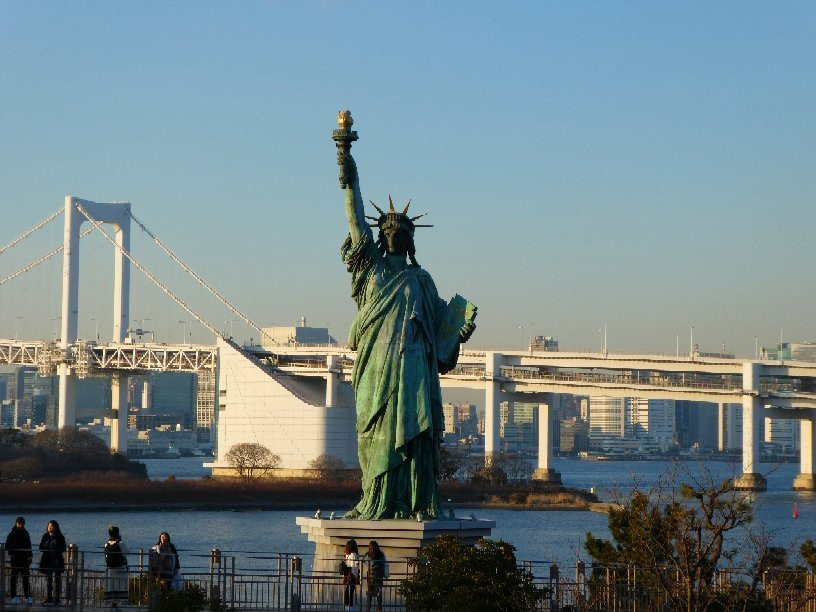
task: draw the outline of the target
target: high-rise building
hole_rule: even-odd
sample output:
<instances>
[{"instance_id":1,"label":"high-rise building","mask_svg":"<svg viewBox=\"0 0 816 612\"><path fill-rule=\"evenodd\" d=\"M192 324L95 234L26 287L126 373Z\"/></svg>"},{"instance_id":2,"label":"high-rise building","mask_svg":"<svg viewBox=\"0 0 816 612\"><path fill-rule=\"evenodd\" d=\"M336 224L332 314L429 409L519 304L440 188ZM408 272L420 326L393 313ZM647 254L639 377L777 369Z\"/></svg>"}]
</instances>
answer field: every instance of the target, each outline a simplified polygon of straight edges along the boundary
<instances>
[{"instance_id":1,"label":"high-rise building","mask_svg":"<svg viewBox=\"0 0 816 612\"><path fill-rule=\"evenodd\" d=\"M595 447L602 446L603 441L613 438L622 438L625 434L626 415L625 410L625 398L620 398L601 396L591 396L588 403L589 411L589 436L591 444Z\"/></svg>"},{"instance_id":2,"label":"high-rise building","mask_svg":"<svg viewBox=\"0 0 816 612\"><path fill-rule=\"evenodd\" d=\"M443 403L444 432L446 434L456 434L458 427L458 407L451 403Z\"/></svg>"},{"instance_id":3,"label":"high-rise building","mask_svg":"<svg viewBox=\"0 0 816 612\"><path fill-rule=\"evenodd\" d=\"M589 424L585 421L575 418L561 420L559 428L560 432L560 440L559 449L561 453L574 453L589 450Z\"/></svg>"},{"instance_id":4,"label":"high-rise building","mask_svg":"<svg viewBox=\"0 0 816 612\"><path fill-rule=\"evenodd\" d=\"M642 398L626 398L627 417L625 429L627 437L638 439L644 438L656 443L664 453L673 444L675 433L675 400L648 399Z\"/></svg>"},{"instance_id":5,"label":"high-rise building","mask_svg":"<svg viewBox=\"0 0 816 612\"><path fill-rule=\"evenodd\" d=\"M777 447L778 450L784 453L790 453L801 448L800 443L801 442L799 421L794 419L773 419L765 417L764 422L764 441Z\"/></svg>"},{"instance_id":6,"label":"high-rise building","mask_svg":"<svg viewBox=\"0 0 816 612\"><path fill-rule=\"evenodd\" d=\"M665 451L673 444L675 429L675 411L674 400L651 400L643 398L618 398L602 396L592 396L589 401L590 427L589 436L593 447L604 447L607 442L624 439L632 441L640 440Z\"/></svg>"},{"instance_id":7,"label":"high-rise building","mask_svg":"<svg viewBox=\"0 0 816 612\"><path fill-rule=\"evenodd\" d=\"M500 435L503 450L509 452L534 453L536 449L537 433L536 411L538 405L519 402L501 402L500 407Z\"/></svg>"}]
</instances>

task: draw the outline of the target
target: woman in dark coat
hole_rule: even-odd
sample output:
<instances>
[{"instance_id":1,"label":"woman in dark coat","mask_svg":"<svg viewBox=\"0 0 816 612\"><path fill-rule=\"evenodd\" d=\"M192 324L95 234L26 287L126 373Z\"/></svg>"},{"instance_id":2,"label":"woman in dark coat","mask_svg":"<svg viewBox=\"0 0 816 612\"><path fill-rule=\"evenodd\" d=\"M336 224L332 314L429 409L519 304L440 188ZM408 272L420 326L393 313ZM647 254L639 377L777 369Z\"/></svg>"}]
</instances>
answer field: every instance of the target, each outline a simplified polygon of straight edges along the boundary
<instances>
[{"instance_id":1,"label":"woman in dark coat","mask_svg":"<svg viewBox=\"0 0 816 612\"><path fill-rule=\"evenodd\" d=\"M39 548L42 553L40 568L47 578L47 598L44 603L50 603L59 604L60 600L62 577L65 567L64 554L67 548L65 539L56 520L52 520L48 523L46 532L42 536ZM56 581L56 590L52 589Z\"/></svg>"},{"instance_id":2,"label":"woman in dark coat","mask_svg":"<svg viewBox=\"0 0 816 612\"><path fill-rule=\"evenodd\" d=\"M169 532L161 532L157 544L151 548L150 561L150 574L159 581L160 585L164 588L170 591L174 579L178 574L180 567L179 556L176 548L170 540Z\"/></svg>"},{"instance_id":3,"label":"woman in dark coat","mask_svg":"<svg viewBox=\"0 0 816 612\"><path fill-rule=\"evenodd\" d=\"M17 603L17 576L21 577L24 595L28 604L32 603L30 596L29 569L32 559L32 553L30 537L25 527L25 517L17 517L14 525L5 542L5 550L10 553L11 570L10 575L10 595L13 603Z\"/></svg>"}]
</instances>

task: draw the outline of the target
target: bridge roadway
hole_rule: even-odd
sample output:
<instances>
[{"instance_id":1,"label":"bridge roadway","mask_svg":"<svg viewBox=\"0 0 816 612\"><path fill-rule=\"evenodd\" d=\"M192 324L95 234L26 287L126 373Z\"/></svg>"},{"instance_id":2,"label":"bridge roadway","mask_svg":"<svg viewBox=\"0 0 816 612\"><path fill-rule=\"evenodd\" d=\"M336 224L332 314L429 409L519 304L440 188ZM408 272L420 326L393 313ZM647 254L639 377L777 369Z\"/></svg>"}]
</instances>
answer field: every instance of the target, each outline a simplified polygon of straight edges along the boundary
<instances>
[{"instance_id":1,"label":"bridge roadway","mask_svg":"<svg viewBox=\"0 0 816 612\"><path fill-rule=\"evenodd\" d=\"M565 394L658 399L681 399L719 404L718 430L723 429L725 404L743 405L743 484L747 488L763 488L765 479L754 471L759 458L759 426L761 417L800 419L802 439L802 469L794 486L813 489L814 446L813 435L816 406L816 363L789 361L760 361L712 357L516 351L462 351L457 368L441 377L442 386L485 390L485 455L499 451L499 404L507 399L539 403L539 441L538 473L544 477L552 471L552 434L548 417L552 394ZM55 342L0 340L0 365L27 365L36 367L44 374L53 374L59 364L66 364L80 377L119 372L170 371L189 372L216 371L219 365L217 346L77 342L62 350ZM244 349L268 369L296 377L319 377L327 379L327 387L350 380L355 354L344 347L277 347L273 350Z\"/></svg>"},{"instance_id":2,"label":"bridge roadway","mask_svg":"<svg viewBox=\"0 0 816 612\"><path fill-rule=\"evenodd\" d=\"M552 394L565 394L658 399L679 399L718 404L718 439L723 443L726 404L741 404L743 409L743 473L736 483L741 488L760 490L765 489L765 479L758 471L761 418L767 417L800 420L801 438L801 469L793 488L816 490L813 473L816 458L813 434L816 415L816 363L791 361L760 361L719 357L643 355L515 351L475 351L463 350L456 368L441 377L442 386L485 389L485 456L499 451L499 406L503 400L538 402L539 445L537 475L546 480L559 478L552 469L552 430L549 415ZM267 366L298 376L322 376L330 386L333 378L349 380L354 354L343 348L282 347L269 351L253 351Z\"/></svg>"}]
</instances>

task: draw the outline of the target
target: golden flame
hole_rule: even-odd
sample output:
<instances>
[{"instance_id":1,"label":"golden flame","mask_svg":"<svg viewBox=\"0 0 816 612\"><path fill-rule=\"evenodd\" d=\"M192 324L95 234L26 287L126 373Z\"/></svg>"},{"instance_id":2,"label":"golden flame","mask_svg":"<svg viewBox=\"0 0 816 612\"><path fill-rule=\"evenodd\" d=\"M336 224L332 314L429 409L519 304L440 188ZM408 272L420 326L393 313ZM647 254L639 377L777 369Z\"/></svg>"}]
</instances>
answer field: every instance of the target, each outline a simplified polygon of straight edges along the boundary
<instances>
[{"instance_id":1,"label":"golden flame","mask_svg":"<svg viewBox=\"0 0 816 612\"><path fill-rule=\"evenodd\" d=\"M346 110L338 112L338 117L337 121L340 128L345 129L349 128L354 124L351 114L350 110L346 109Z\"/></svg>"}]
</instances>

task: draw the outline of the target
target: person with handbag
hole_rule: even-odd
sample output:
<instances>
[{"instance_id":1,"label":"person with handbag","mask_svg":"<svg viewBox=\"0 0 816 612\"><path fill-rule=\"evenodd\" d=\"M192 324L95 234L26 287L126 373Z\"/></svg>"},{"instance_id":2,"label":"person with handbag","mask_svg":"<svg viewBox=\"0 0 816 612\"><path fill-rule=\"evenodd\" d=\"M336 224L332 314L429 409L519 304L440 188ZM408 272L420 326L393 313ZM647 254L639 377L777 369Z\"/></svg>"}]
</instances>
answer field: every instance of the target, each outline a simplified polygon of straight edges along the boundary
<instances>
[{"instance_id":1,"label":"person with handbag","mask_svg":"<svg viewBox=\"0 0 816 612\"><path fill-rule=\"evenodd\" d=\"M62 582L62 575L65 570L65 560L63 556L67 549L65 538L56 520L50 520L47 525L47 529L41 539L39 549L42 553L40 561L40 570L46 575L47 597L44 603L58 605L60 602Z\"/></svg>"},{"instance_id":2,"label":"person with handbag","mask_svg":"<svg viewBox=\"0 0 816 612\"><path fill-rule=\"evenodd\" d=\"M354 605L356 585L360 583L360 560L357 543L353 538L347 541L344 550L344 561L342 561L344 593L343 598L344 610L351 611L355 609Z\"/></svg>"}]
</instances>

